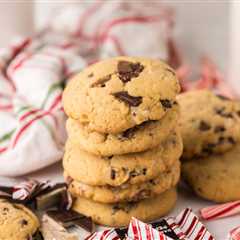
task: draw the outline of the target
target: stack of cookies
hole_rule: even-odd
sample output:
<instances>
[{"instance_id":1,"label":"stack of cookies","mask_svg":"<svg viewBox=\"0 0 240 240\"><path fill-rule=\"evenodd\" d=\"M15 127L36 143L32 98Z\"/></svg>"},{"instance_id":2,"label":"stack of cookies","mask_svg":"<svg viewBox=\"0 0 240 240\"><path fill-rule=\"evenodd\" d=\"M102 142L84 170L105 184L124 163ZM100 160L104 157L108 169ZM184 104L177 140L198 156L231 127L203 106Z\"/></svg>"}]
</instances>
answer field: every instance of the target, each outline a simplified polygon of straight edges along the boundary
<instances>
[{"instance_id":1,"label":"stack of cookies","mask_svg":"<svg viewBox=\"0 0 240 240\"><path fill-rule=\"evenodd\" d=\"M217 95L207 90L198 90L179 95L178 100L182 111L180 125L181 134L183 139L184 149L182 159L182 175L184 179L196 194L206 199L218 202L224 202L240 200L240 111L240 102L229 99L220 95Z\"/></svg>"},{"instance_id":2,"label":"stack of cookies","mask_svg":"<svg viewBox=\"0 0 240 240\"><path fill-rule=\"evenodd\" d=\"M158 60L151 60L143 58L119 57L100 62L90 66L70 81L64 92L63 100L65 111L69 118L67 124L68 140L66 144L65 154L63 163L65 176L69 185L69 190L76 199L74 205L74 210L91 217L96 223L112 226L120 226L127 225L132 216L145 221L151 221L164 215L173 208L177 197L175 187L179 179L180 171L179 159L182 153L182 141L177 127L179 116L179 107L176 101L176 96L179 92L180 88L174 72L169 66Z\"/></svg>"}]
</instances>

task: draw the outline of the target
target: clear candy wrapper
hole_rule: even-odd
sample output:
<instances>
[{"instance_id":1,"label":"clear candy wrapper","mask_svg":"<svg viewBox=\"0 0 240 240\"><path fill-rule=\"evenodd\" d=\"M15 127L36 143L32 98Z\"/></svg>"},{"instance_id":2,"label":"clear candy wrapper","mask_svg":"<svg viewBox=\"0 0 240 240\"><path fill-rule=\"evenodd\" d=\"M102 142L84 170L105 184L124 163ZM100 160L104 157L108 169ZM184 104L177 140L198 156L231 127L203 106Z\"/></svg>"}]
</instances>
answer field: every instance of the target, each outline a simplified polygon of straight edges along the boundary
<instances>
[{"instance_id":1,"label":"clear candy wrapper","mask_svg":"<svg viewBox=\"0 0 240 240\"><path fill-rule=\"evenodd\" d=\"M65 210L69 210L72 205L72 199L70 194L67 190L67 187L65 183L53 183L49 181L40 182L36 180L28 180L30 181L25 181L15 186L10 187L0 186L0 198L4 198L14 202L25 204L35 209L39 210L43 210L48 209L52 207Z\"/></svg>"},{"instance_id":2,"label":"clear candy wrapper","mask_svg":"<svg viewBox=\"0 0 240 240\"><path fill-rule=\"evenodd\" d=\"M214 240L214 238L211 234L191 209L188 208L184 210L176 217L171 217L149 224L144 223L134 218L132 218L128 228L106 230L102 232L94 233L85 239L98 240L102 239L107 240L118 240L122 239L133 240L138 240L142 239L147 240L182 240L180 239L189 240Z\"/></svg>"},{"instance_id":3,"label":"clear candy wrapper","mask_svg":"<svg viewBox=\"0 0 240 240\"><path fill-rule=\"evenodd\" d=\"M230 231L228 236L227 240L240 240L240 226L239 226L235 228Z\"/></svg>"}]
</instances>

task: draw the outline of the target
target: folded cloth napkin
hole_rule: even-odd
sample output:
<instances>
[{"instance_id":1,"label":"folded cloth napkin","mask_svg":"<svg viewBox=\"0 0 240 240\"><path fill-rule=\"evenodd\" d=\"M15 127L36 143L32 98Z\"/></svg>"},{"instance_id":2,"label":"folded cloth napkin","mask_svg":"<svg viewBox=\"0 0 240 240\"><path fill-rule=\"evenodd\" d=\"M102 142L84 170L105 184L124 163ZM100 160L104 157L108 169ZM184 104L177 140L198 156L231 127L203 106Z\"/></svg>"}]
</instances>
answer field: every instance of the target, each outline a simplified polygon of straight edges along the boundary
<instances>
[{"instance_id":1,"label":"folded cloth napkin","mask_svg":"<svg viewBox=\"0 0 240 240\"><path fill-rule=\"evenodd\" d=\"M173 20L171 11L155 1L142 1L137 4L120 0L113 3L109 1L93 1L83 4L73 5L63 9L49 22L45 29L32 37L18 40L4 49L0 49L0 176L19 176L39 169L61 160L66 136L65 129L65 116L62 108L61 99L64 83L74 74L80 71L87 65L103 58L122 55L148 56L167 60L173 59L176 64L176 55L172 44L169 45Z\"/></svg>"}]
</instances>

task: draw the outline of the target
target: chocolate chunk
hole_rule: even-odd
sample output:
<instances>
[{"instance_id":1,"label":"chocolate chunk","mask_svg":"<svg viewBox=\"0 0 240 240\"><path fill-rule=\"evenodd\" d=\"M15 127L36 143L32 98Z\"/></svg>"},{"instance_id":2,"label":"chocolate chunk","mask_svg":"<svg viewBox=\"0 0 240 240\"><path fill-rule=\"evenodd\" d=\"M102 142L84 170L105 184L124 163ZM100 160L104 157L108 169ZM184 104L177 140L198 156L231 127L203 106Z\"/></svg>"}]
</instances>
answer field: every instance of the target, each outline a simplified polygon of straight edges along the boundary
<instances>
[{"instance_id":1,"label":"chocolate chunk","mask_svg":"<svg viewBox=\"0 0 240 240\"><path fill-rule=\"evenodd\" d=\"M211 129L211 127L208 123L204 121L200 121L199 128L200 131L207 131Z\"/></svg>"},{"instance_id":2,"label":"chocolate chunk","mask_svg":"<svg viewBox=\"0 0 240 240\"><path fill-rule=\"evenodd\" d=\"M124 140L129 139L133 137L134 137L135 133L139 130L147 126L147 125L152 123L153 122L155 121L153 120L149 120L151 121L147 121L135 126L132 128L130 128L123 132L119 135L119 139Z\"/></svg>"},{"instance_id":3,"label":"chocolate chunk","mask_svg":"<svg viewBox=\"0 0 240 240\"><path fill-rule=\"evenodd\" d=\"M229 98L225 96L220 94L216 94L216 96L222 100L231 100Z\"/></svg>"},{"instance_id":4,"label":"chocolate chunk","mask_svg":"<svg viewBox=\"0 0 240 240\"><path fill-rule=\"evenodd\" d=\"M139 63L133 63L126 61L119 61L117 67L118 75L122 82L126 83L127 82L131 80L131 78L138 77L141 72L143 71L144 67L144 66Z\"/></svg>"},{"instance_id":5,"label":"chocolate chunk","mask_svg":"<svg viewBox=\"0 0 240 240\"><path fill-rule=\"evenodd\" d=\"M169 72L173 75L175 76L176 75L174 71L175 70L173 70L169 68L165 68L165 70Z\"/></svg>"},{"instance_id":6,"label":"chocolate chunk","mask_svg":"<svg viewBox=\"0 0 240 240\"><path fill-rule=\"evenodd\" d=\"M38 210L44 210L52 208L69 208L71 204L71 198L70 200L68 194L67 189L67 185L63 183L58 183L60 184L57 184L53 187L46 190L40 194L35 197L32 201L33 203L33 207L37 209Z\"/></svg>"},{"instance_id":7,"label":"chocolate chunk","mask_svg":"<svg viewBox=\"0 0 240 240\"><path fill-rule=\"evenodd\" d=\"M208 155L211 155L213 153L213 149L217 146L215 145L217 144L209 143L205 146L204 146L202 150L203 152L204 153Z\"/></svg>"},{"instance_id":8,"label":"chocolate chunk","mask_svg":"<svg viewBox=\"0 0 240 240\"><path fill-rule=\"evenodd\" d=\"M220 133L225 131L227 129L223 126L219 125L220 126L216 126L214 129L215 134L216 133Z\"/></svg>"},{"instance_id":9,"label":"chocolate chunk","mask_svg":"<svg viewBox=\"0 0 240 240\"><path fill-rule=\"evenodd\" d=\"M141 169L135 169L129 172L129 176L133 178L137 176L146 175L147 169L145 168Z\"/></svg>"},{"instance_id":10,"label":"chocolate chunk","mask_svg":"<svg viewBox=\"0 0 240 240\"><path fill-rule=\"evenodd\" d=\"M28 225L28 221L24 219L21 221L21 225L24 226Z\"/></svg>"},{"instance_id":11,"label":"chocolate chunk","mask_svg":"<svg viewBox=\"0 0 240 240\"><path fill-rule=\"evenodd\" d=\"M63 191L59 194L61 194L60 204L59 202L58 207L60 210L69 210L72 206L73 201L70 192L67 191L67 188L66 191Z\"/></svg>"},{"instance_id":12,"label":"chocolate chunk","mask_svg":"<svg viewBox=\"0 0 240 240\"><path fill-rule=\"evenodd\" d=\"M156 185L155 181L152 179L148 181L150 182L149 183L153 185Z\"/></svg>"},{"instance_id":13,"label":"chocolate chunk","mask_svg":"<svg viewBox=\"0 0 240 240\"><path fill-rule=\"evenodd\" d=\"M229 137L227 138L229 143L234 145L235 143L236 145L236 142L233 137Z\"/></svg>"},{"instance_id":14,"label":"chocolate chunk","mask_svg":"<svg viewBox=\"0 0 240 240\"><path fill-rule=\"evenodd\" d=\"M130 171L129 175L132 179L133 178L140 175L140 173L135 170L131 170L133 171Z\"/></svg>"},{"instance_id":15,"label":"chocolate chunk","mask_svg":"<svg viewBox=\"0 0 240 240\"><path fill-rule=\"evenodd\" d=\"M135 193L135 197L134 195L131 200L136 202L143 199L149 198L151 195L151 190L148 190L147 189L139 191L136 195Z\"/></svg>"},{"instance_id":16,"label":"chocolate chunk","mask_svg":"<svg viewBox=\"0 0 240 240\"><path fill-rule=\"evenodd\" d=\"M128 92L124 91L119 92L113 93L113 96L126 103L131 106L135 107L139 106L142 102L142 98L141 96L137 96L137 97L129 95Z\"/></svg>"},{"instance_id":17,"label":"chocolate chunk","mask_svg":"<svg viewBox=\"0 0 240 240\"><path fill-rule=\"evenodd\" d=\"M219 136L218 143L219 144L223 144L225 142L225 138L221 136L220 138Z\"/></svg>"},{"instance_id":18,"label":"chocolate chunk","mask_svg":"<svg viewBox=\"0 0 240 240\"><path fill-rule=\"evenodd\" d=\"M112 207L112 215L116 214L116 212L121 211L125 211L123 212L129 213L130 210L136 206L136 203L134 202L128 202L121 204L122 203L117 204Z\"/></svg>"},{"instance_id":19,"label":"chocolate chunk","mask_svg":"<svg viewBox=\"0 0 240 240\"><path fill-rule=\"evenodd\" d=\"M135 133L138 129L136 126L135 127L128 129L122 133L120 139L129 139L133 137Z\"/></svg>"},{"instance_id":20,"label":"chocolate chunk","mask_svg":"<svg viewBox=\"0 0 240 240\"><path fill-rule=\"evenodd\" d=\"M116 176L116 171L113 169L111 169L111 179L114 180L115 180Z\"/></svg>"},{"instance_id":21,"label":"chocolate chunk","mask_svg":"<svg viewBox=\"0 0 240 240\"><path fill-rule=\"evenodd\" d=\"M91 219L82 215L72 211L64 211L66 212L58 211L53 211L49 212L49 211L43 215L41 223L41 228L44 239L48 240L52 239L65 240L80 239L84 239L91 233L96 230Z\"/></svg>"},{"instance_id":22,"label":"chocolate chunk","mask_svg":"<svg viewBox=\"0 0 240 240\"><path fill-rule=\"evenodd\" d=\"M24 219L20 220L20 223L21 227L27 226L28 225L28 221Z\"/></svg>"},{"instance_id":23,"label":"chocolate chunk","mask_svg":"<svg viewBox=\"0 0 240 240\"><path fill-rule=\"evenodd\" d=\"M167 109L167 108L171 108L172 106L172 102L170 100L166 99L164 99L160 100L160 101L163 107Z\"/></svg>"},{"instance_id":24,"label":"chocolate chunk","mask_svg":"<svg viewBox=\"0 0 240 240\"><path fill-rule=\"evenodd\" d=\"M85 216L76 212L71 210L69 211L62 211L50 210L52 211L47 211L46 214L57 222L61 224L63 227L67 228L74 225L82 228L89 232L92 232L94 227L93 223L91 219L91 218Z\"/></svg>"},{"instance_id":25,"label":"chocolate chunk","mask_svg":"<svg viewBox=\"0 0 240 240\"><path fill-rule=\"evenodd\" d=\"M95 87L105 87L105 83L109 81L111 79L111 75L108 75L104 77L97 80L96 82L92 83L90 87L94 88Z\"/></svg>"},{"instance_id":26,"label":"chocolate chunk","mask_svg":"<svg viewBox=\"0 0 240 240\"><path fill-rule=\"evenodd\" d=\"M89 75L88 73L88 78L90 78L94 76L93 72L92 74L91 72Z\"/></svg>"},{"instance_id":27,"label":"chocolate chunk","mask_svg":"<svg viewBox=\"0 0 240 240\"><path fill-rule=\"evenodd\" d=\"M223 108L219 108L214 110L216 111L215 112L219 115L225 118L233 118L233 114L232 113L228 113L224 111L226 110Z\"/></svg>"}]
</instances>

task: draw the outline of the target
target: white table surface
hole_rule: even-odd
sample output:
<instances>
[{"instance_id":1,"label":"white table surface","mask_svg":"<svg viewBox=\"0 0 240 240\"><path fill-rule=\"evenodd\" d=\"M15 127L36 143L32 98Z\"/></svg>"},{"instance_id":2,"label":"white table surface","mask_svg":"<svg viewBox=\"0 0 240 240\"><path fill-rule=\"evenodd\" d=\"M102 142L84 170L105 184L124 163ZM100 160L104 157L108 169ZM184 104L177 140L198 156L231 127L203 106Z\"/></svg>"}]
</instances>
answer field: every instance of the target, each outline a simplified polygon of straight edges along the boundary
<instances>
[{"instance_id":1,"label":"white table surface","mask_svg":"<svg viewBox=\"0 0 240 240\"><path fill-rule=\"evenodd\" d=\"M208 221L204 222L210 232L212 233L216 240L227 240L227 236L229 231L235 227L240 225L240 215L232 217L213 221ZM183 187L179 187L179 195L177 204L175 208L169 215L174 216L178 214L181 210L187 207L191 207L196 213L201 208L206 206L210 206L212 203L203 200L195 196L189 191ZM48 179L56 182L63 181L61 164L59 163L48 168L29 175L26 177L42 180L46 180ZM10 178L0 177L0 185L9 185L17 183L25 178Z\"/></svg>"}]
</instances>

